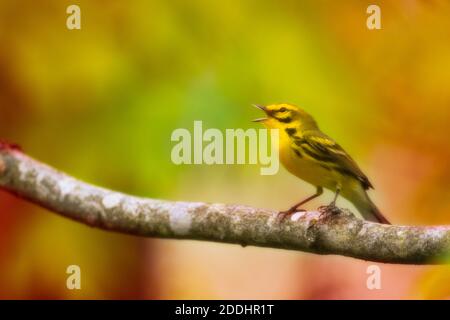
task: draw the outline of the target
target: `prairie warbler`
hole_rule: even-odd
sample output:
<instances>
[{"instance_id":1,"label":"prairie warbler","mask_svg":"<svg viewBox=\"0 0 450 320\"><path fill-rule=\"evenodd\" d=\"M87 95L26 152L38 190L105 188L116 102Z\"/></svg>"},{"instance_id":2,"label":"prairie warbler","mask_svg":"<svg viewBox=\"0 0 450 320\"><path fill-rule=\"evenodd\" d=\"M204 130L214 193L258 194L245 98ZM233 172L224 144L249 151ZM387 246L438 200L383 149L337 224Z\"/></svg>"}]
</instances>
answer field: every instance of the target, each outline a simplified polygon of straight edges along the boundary
<instances>
[{"instance_id":1,"label":"prairie warbler","mask_svg":"<svg viewBox=\"0 0 450 320\"><path fill-rule=\"evenodd\" d=\"M383 216L367 194L367 190L373 187L367 177L361 170L353 159L336 142L321 131L313 117L299 107L289 104L275 104L266 106L254 105L266 113L267 117L254 120L263 123L266 127L279 129L280 133L279 149L280 161L288 171L304 181L316 186L316 193L294 205L289 210L280 212L284 217L300 210L300 206L317 197L323 193L323 187L336 193L334 199L330 205L334 205L338 196L340 195L352 202L364 218L371 221L389 224L388 220Z\"/></svg>"}]
</instances>

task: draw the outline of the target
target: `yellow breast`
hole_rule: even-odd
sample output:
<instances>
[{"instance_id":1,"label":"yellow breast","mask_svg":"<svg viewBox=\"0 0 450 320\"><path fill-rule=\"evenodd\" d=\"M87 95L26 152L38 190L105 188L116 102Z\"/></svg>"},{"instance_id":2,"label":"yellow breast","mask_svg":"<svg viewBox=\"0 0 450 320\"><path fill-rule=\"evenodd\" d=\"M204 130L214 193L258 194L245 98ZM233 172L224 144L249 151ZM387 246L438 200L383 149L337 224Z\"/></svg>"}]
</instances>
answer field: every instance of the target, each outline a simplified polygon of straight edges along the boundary
<instances>
[{"instance_id":1,"label":"yellow breast","mask_svg":"<svg viewBox=\"0 0 450 320\"><path fill-rule=\"evenodd\" d=\"M321 186L334 191L340 181L338 181L338 177L333 171L323 167L317 162L312 160L306 156L301 154L296 154L294 150L291 147L292 142L290 137L280 129L280 161L289 172L301 179L315 186Z\"/></svg>"}]
</instances>

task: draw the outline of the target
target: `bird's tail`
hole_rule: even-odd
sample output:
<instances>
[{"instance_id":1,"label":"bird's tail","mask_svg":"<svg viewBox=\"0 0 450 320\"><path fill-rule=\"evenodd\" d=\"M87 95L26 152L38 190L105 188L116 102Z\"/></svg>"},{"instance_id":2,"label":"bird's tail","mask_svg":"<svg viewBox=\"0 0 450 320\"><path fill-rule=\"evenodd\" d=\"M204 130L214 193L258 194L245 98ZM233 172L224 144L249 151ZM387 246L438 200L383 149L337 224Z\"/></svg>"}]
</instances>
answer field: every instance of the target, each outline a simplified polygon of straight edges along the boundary
<instances>
[{"instance_id":1,"label":"bird's tail","mask_svg":"<svg viewBox=\"0 0 450 320\"><path fill-rule=\"evenodd\" d=\"M359 194L358 198L353 196L351 200L355 206L364 218L369 221L378 222L384 224L391 224L383 215L377 207L371 200L365 190Z\"/></svg>"}]
</instances>

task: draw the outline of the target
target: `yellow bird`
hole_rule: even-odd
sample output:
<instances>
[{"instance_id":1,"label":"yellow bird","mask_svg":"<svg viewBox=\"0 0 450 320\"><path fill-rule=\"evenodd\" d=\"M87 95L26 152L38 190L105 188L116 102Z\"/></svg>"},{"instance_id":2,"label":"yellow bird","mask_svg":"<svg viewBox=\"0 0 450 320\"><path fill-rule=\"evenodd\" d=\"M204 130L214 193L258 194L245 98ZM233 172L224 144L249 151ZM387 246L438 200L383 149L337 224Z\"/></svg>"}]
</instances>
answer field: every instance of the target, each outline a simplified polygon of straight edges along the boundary
<instances>
[{"instance_id":1,"label":"yellow bird","mask_svg":"<svg viewBox=\"0 0 450 320\"><path fill-rule=\"evenodd\" d=\"M299 107L289 104L275 104L266 106L254 105L266 113L267 117L254 120L262 123L268 128L279 129L280 134L279 149L280 161L288 171L303 180L317 187L316 193L294 205L289 210L280 212L284 217L300 210L299 207L322 194L324 187L336 193L331 205L334 206L337 198L340 195L352 202L364 218L371 221L389 224L388 220L383 216L367 194L367 190L373 187L367 177L361 170L353 159L336 142L321 131L313 117Z\"/></svg>"}]
</instances>

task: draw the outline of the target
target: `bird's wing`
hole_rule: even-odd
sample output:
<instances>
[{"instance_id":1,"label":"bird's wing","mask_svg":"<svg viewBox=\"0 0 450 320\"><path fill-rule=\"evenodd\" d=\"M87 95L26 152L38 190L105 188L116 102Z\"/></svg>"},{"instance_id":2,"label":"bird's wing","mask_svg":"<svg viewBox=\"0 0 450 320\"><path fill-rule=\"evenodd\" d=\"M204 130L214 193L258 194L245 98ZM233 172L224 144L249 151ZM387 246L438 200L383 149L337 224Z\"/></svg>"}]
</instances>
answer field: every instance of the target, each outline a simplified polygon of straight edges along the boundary
<instances>
[{"instance_id":1,"label":"bird's wing","mask_svg":"<svg viewBox=\"0 0 450 320\"><path fill-rule=\"evenodd\" d=\"M362 171L353 159L345 152L343 148L332 139L326 135L319 131L308 131L303 133L301 137L294 137L293 142L293 147L295 151L303 154L320 162L324 165L343 174L352 176L361 182L365 189L373 188L373 187L366 175Z\"/></svg>"}]
</instances>

